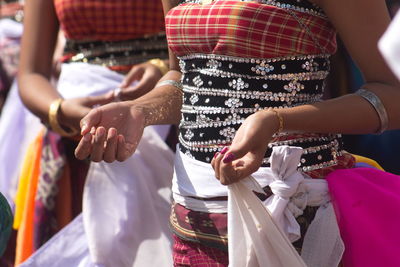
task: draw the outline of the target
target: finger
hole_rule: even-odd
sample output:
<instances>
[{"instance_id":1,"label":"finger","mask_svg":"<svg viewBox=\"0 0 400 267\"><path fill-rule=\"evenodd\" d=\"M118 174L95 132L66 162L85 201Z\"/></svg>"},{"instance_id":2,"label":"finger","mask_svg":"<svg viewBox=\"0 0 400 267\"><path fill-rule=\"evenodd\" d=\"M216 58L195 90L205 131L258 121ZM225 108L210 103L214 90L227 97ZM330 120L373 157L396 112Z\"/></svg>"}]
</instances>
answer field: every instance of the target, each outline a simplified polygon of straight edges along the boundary
<instances>
[{"instance_id":1,"label":"finger","mask_svg":"<svg viewBox=\"0 0 400 267\"><path fill-rule=\"evenodd\" d=\"M106 93L101 95L93 96L89 96L85 97L84 102L83 104L88 107L92 108L93 107L104 105L110 103L114 100L114 92L112 91L110 91Z\"/></svg>"},{"instance_id":2,"label":"finger","mask_svg":"<svg viewBox=\"0 0 400 267\"><path fill-rule=\"evenodd\" d=\"M94 137L92 147L91 160L95 162L99 162L104 159L103 158L104 148L104 144L106 137L106 131L104 127L98 127L96 131L96 133Z\"/></svg>"},{"instance_id":3,"label":"finger","mask_svg":"<svg viewBox=\"0 0 400 267\"><path fill-rule=\"evenodd\" d=\"M239 159L246 155L252 148L251 142L246 141L244 142L240 142L232 143L228 150L223 154L225 154L223 160L224 163L228 163L231 162L236 159Z\"/></svg>"},{"instance_id":4,"label":"finger","mask_svg":"<svg viewBox=\"0 0 400 267\"><path fill-rule=\"evenodd\" d=\"M214 160L214 164L213 168L214 166L215 177L219 180L221 181L220 166L222 161L223 155L224 154L218 153L213 160Z\"/></svg>"},{"instance_id":5,"label":"finger","mask_svg":"<svg viewBox=\"0 0 400 267\"><path fill-rule=\"evenodd\" d=\"M235 162L233 162L234 168L236 172L236 181L242 179L251 175L255 172L257 171L261 164L258 164L257 161L253 161L249 162L244 161L240 164L235 164Z\"/></svg>"},{"instance_id":6,"label":"finger","mask_svg":"<svg viewBox=\"0 0 400 267\"><path fill-rule=\"evenodd\" d=\"M82 137L75 150L75 157L81 160L85 159L89 156L91 152L92 142L92 136L89 132Z\"/></svg>"},{"instance_id":7,"label":"finger","mask_svg":"<svg viewBox=\"0 0 400 267\"><path fill-rule=\"evenodd\" d=\"M101 116L102 113L101 108L98 108L91 110L85 117L81 119L80 123L81 129L81 135L84 135L89 132L91 128L96 126L100 123L102 115Z\"/></svg>"},{"instance_id":8,"label":"finger","mask_svg":"<svg viewBox=\"0 0 400 267\"><path fill-rule=\"evenodd\" d=\"M216 158L220 153L221 152L216 152L214 155L212 160L211 161L211 165L215 171L215 164Z\"/></svg>"},{"instance_id":9,"label":"finger","mask_svg":"<svg viewBox=\"0 0 400 267\"><path fill-rule=\"evenodd\" d=\"M224 155L229 148L230 147L224 146L221 151L216 153L213 158L211 163L213 168L215 172L215 175L218 180L220 180L220 171L219 167L222 159L223 159Z\"/></svg>"},{"instance_id":10,"label":"finger","mask_svg":"<svg viewBox=\"0 0 400 267\"><path fill-rule=\"evenodd\" d=\"M240 159L234 160L232 163L233 167L237 172L237 177L238 179L242 179L251 175L258 170L262 163L263 157L265 153L261 151L256 152L252 151L253 152L250 152Z\"/></svg>"},{"instance_id":11,"label":"finger","mask_svg":"<svg viewBox=\"0 0 400 267\"><path fill-rule=\"evenodd\" d=\"M117 137L117 144L116 159L121 162L125 160L126 158L126 144L125 139L123 135L119 134Z\"/></svg>"},{"instance_id":12,"label":"finger","mask_svg":"<svg viewBox=\"0 0 400 267\"><path fill-rule=\"evenodd\" d=\"M103 157L104 161L110 163L116 160L117 144L117 130L114 128L110 128L108 131L107 137L106 140L106 145L104 151L104 155Z\"/></svg>"},{"instance_id":13,"label":"finger","mask_svg":"<svg viewBox=\"0 0 400 267\"><path fill-rule=\"evenodd\" d=\"M161 76L155 76L154 72L149 71L145 72L139 81L135 86L133 86L121 91L121 98L124 100L137 98L145 94L154 88L155 84L157 83L159 78L161 78Z\"/></svg>"},{"instance_id":14,"label":"finger","mask_svg":"<svg viewBox=\"0 0 400 267\"><path fill-rule=\"evenodd\" d=\"M232 162L226 163L225 164L222 160L220 166L220 178L221 184L226 185L228 185L235 182L239 180L241 178L237 175L239 174L237 169L233 166Z\"/></svg>"},{"instance_id":15,"label":"finger","mask_svg":"<svg viewBox=\"0 0 400 267\"><path fill-rule=\"evenodd\" d=\"M121 88L126 88L131 85L134 81L139 80L140 80L144 72L144 69L140 67L136 66L129 71L129 72L124 78L124 79L120 85Z\"/></svg>"}]
</instances>

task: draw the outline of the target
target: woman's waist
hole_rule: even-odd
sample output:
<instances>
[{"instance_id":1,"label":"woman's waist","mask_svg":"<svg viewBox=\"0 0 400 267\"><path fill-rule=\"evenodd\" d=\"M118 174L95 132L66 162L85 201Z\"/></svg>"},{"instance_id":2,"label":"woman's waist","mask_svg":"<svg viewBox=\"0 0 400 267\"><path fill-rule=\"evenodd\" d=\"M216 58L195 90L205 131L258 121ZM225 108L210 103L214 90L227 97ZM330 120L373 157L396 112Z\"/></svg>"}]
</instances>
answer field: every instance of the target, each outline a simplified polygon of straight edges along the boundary
<instances>
[{"instance_id":1,"label":"woman's waist","mask_svg":"<svg viewBox=\"0 0 400 267\"><path fill-rule=\"evenodd\" d=\"M321 100L323 94L326 78L329 73L329 59L327 55L311 55L264 59L235 57L207 54L197 54L180 58L180 67L183 74L182 80L184 95L184 107L183 112L190 113L230 113L229 110L236 109L242 113L252 112L247 110L268 107L287 107Z\"/></svg>"},{"instance_id":2,"label":"woman's waist","mask_svg":"<svg viewBox=\"0 0 400 267\"><path fill-rule=\"evenodd\" d=\"M313 205L319 201L318 199L327 192L327 187L326 182L322 179L309 179L312 178L323 178L332 171L336 169L350 168L354 166L354 159L350 154L346 153L335 158L336 162L332 166L321 165L317 168L304 171L306 168L299 166L298 163L301 160L300 155L305 152L301 148L292 146L281 146L273 149L270 162L274 164L269 167L260 167L252 176L264 190L259 192L267 197L277 190L283 185L276 181L283 179L276 173L277 169L284 168L294 170L286 173L291 173L290 176L285 178L288 185L294 186L293 181L297 181L300 187L296 189L298 190L310 193L309 198L310 205ZM209 163L204 162L194 159L181 151L176 154L174 163L175 169L172 189L175 201L196 210L221 212L221 207L225 207L226 210L226 197L228 194L227 187L222 185L215 177L214 171ZM296 150L296 153L286 154L292 157L297 154L296 159L279 163L284 157L277 156L277 151ZM271 186L272 190L267 187Z\"/></svg>"},{"instance_id":3,"label":"woman's waist","mask_svg":"<svg viewBox=\"0 0 400 267\"><path fill-rule=\"evenodd\" d=\"M271 155L273 147L285 145L301 147L303 151L300 162L299 170L306 172L324 168L336 165L338 161L337 158L343 154L343 149L342 138L340 134L313 134L293 133L291 134L281 134L275 137L269 144L262 165L264 167L269 167L269 158ZM189 129L180 126L179 135L179 150L187 156L203 162L210 163L215 153L219 151L225 146L230 145L240 124L203 128Z\"/></svg>"},{"instance_id":4,"label":"woman's waist","mask_svg":"<svg viewBox=\"0 0 400 267\"><path fill-rule=\"evenodd\" d=\"M87 41L67 40L62 61L63 63L72 62L80 62L105 66L112 68L118 66L130 66L141 63L154 58L159 58L164 59L168 58L168 48L166 40L165 33L160 33L158 34L145 36L141 38L117 41Z\"/></svg>"}]
</instances>

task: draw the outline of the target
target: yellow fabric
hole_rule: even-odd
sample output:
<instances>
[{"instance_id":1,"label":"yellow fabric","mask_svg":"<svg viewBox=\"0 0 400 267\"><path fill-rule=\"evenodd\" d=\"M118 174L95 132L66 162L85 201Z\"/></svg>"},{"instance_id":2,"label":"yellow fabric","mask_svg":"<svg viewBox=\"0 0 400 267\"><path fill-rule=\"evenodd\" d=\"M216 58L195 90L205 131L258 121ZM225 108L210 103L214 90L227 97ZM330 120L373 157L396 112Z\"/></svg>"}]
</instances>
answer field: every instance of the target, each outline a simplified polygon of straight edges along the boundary
<instances>
[{"instance_id":1,"label":"yellow fabric","mask_svg":"<svg viewBox=\"0 0 400 267\"><path fill-rule=\"evenodd\" d=\"M23 212L25 209L28 188L30 179L33 172L34 164L31 163L34 158L35 153L41 152L42 142L43 136L43 132L41 132L36 138L29 146L24 159L21 172L17 191L15 199L15 210L13 228L16 230L18 230L20 226Z\"/></svg>"},{"instance_id":2,"label":"yellow fabric","mask_svg":"<svg viewBox=\"0 0 400 267\"><path fill-rule=\"evenodd\" d=\"M16 218L14 222L14 228L18 229L17 238L17 242L15 264L17 266L29 257L33 252L33 231L34 209L34 204L39 176L43 138L43 130L30 146L24 159L23 166L16 198Z\"/></svg>"},{"instance_id":3,"label":"yellow fabric","mask_svg":"<svg viewBox=\"0 0 400 267\"><path fill-rule=\"evenodd\" d=\"M370 165L380 170L384 171L384 170L376 161L369 158L358 155L352 154L356 160L356 163L365 163Z\"/></svg>"}]
</instances>

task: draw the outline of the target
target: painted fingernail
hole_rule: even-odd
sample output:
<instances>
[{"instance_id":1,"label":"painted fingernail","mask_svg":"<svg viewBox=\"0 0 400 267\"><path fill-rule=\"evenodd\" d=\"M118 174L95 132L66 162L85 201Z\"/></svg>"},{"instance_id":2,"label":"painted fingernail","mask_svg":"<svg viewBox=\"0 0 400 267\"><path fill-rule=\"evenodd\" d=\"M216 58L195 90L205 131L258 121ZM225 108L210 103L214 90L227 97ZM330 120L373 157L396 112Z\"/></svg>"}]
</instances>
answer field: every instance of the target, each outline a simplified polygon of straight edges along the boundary
<instances>
[{"instance_id":1,"label":"painted fingernail","mask_svg":"<svg viewBox=\"0 0 400 267\"><path fill-rule=\"evenodd\" d=\"M91 134L94 135L95 135L96 131L96 128L94 127L92 127L90 131Z\"/></svg>"},{"instance_id":2,"label":"painted fingernail","mask_svg":"<svg viewBox=\"0 0 400 267\"><path fill-rule=\"evenodd\" d=\"M235 155L232 153L230 153L226 155L223 159L223 163L228 163L234 160L235 159Z\"/></svg>"},{"instance_id":3,"label":"painted fingernail","mask_svg":"<svg viewBox=\"0 0 400 267\"><path fill-rule=\"evenodd\" d=\"M216 158L219 154L219 152L217 152L214 154L214 158Z\"/></svg>"},{"instance_id":4,"label":"painted fingernail","mask_svg":"<svg viewBox=\"0 0 400 267\"><path fill-rule=\"evenodd\" d=\"M225 146L220 152L221 154L225 154L229 148L230 147Z\"/></svg>"}]
</instances>

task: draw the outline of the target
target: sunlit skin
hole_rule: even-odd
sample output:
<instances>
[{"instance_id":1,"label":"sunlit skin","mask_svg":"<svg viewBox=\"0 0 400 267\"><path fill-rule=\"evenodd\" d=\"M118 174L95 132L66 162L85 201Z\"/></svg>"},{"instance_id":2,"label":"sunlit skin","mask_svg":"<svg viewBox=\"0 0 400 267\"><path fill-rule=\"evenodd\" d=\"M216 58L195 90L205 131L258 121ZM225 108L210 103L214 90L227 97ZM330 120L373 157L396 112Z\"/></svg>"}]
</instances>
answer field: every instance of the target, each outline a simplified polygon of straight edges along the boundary
<instances>
[{"instance_id":1,"label":"sunlit skin","mask_svg":"<svg viewBox=\"0 0 400 267\"><path fill-rule=\"evenodd\" d=\"M18 80L21 99L28 108L33 113L46 123L48 122L48 113L50 104L60 96L50 81L53 70L53 55L56 45L57 37L59 30L59 23L55 12L53 0L37 0L35 1L26 1L24 12L24 31L21 48L21 56ZM132 67L125 77L120 86L121 90L120 99L125 100L134 99L150 91L162 76L158 67L146 62ZM111 92L103 95L77 98L64 100L61 105L58 115L58 121L64 128L80 129L80 120L91 111L93 106L103 105L115 101L114 94ZM138 81L138 83L131 84L134 81Z\"/></svg>"},{"instance_id":2,"label":"sunlit skin","mask_svg":"<svg viewBox=\"0 0 400 267\"><path fill-rule=\"evenodd\" d=\"M95 157L97 161L103 159L109 162L116 160L123 160L134 152L144 127L153 124L163 124L178 123L180 119L180 109L182 101L177 88L167 85L156 88L137 100L103 106L89 113L81 122L83 138L75 152L78 158ZM390 20L384 0L321 0L313 1L323 9L337 30L347 49L364 75L365 83L362 87L375 93L380 98L386 109L389 119L389 129L400 128L400 85L385 63L378 51L377 46L378 41L390 22ZM357 134L374 133L380 128L380 120L374 108L364 99L357 95L351 94L341 97L321 102L284 109L279 111L284 121L283 132L304 132ZM262 162L262 158L273 135L279 128L279 121L275 113L271 111L262 111L249 116L238 130L232 144L222 153L218 153L213 159L211 164L215 171L215 176L222 184L226 185L244 178L259 168ZM180 76L176 58L170 52L170 62L172 70L164 76L162 80L170 79L179 80ZM165 12L177 5L177 1L162 0ZM92 142L100 133L104 133L112 128L111 136L104 136L100 142ZM90 133L91 127L95 127L95 132ZM114 120L118 113L119 121Z\"/></svg>"}]
</instances>

